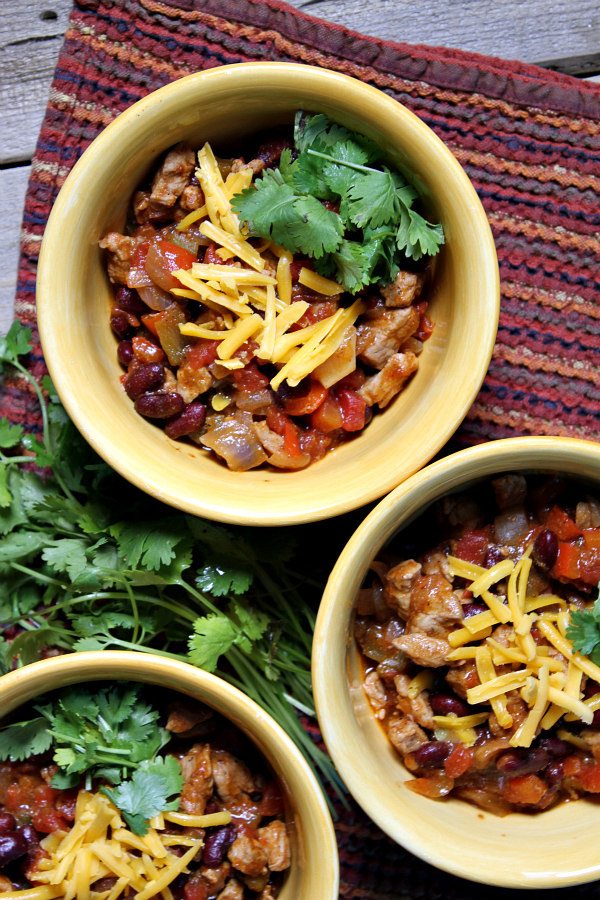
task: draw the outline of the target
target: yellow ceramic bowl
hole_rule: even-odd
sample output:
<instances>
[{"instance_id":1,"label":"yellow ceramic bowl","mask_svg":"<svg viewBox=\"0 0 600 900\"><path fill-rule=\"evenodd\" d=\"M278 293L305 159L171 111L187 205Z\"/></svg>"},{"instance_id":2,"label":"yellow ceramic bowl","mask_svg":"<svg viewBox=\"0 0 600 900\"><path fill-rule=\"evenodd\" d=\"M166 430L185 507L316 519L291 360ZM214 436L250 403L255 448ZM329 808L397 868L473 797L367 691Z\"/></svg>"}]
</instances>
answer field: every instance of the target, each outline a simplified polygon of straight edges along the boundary
<instances>
[{"instance_id":1,"label":"yellow ceramic bowl","mask_svg":"<svg viewBox=\"0 0 600 900\"><path fill-rule=\"evenodd\" d=\"M329 751L346 785L367 814L394 840L429 863L466 879L512 888L555 888L591 881L600 878L600 847L596 838L600 824L599 804L584 800L560 805L538 815L511 814L501 819L459 800L434 801L415 794L402 785L410 776L375 719L362 689L361 663L351 634L354 599L370 564L388 540L438 498L478 481L503 472L554 472L594 481L600 488L600 445L571 439L531 437L499 441L469 449L443 459L413 476L383 500L361 524L343 551L329 579L318 616L313 653L313 683L320 725Z\"/></svg>"},{"instance_id":2,"label":"yellow ceramic bowl","mask_svg":"<svg viewBox=\"0 0 600 900\"><path fill-rule=\"evenodd\" d=\"M39 324L45 357L58 393L79 430L100 455L130 481L165 502L192 513L227 522L267 525L311 521L348 511L385 494L428 461L458 427L478 391L490 359L498 322L498 269L493 241L484 211L469 180L451 153L426 125L386 94L349 77L321 69L286 63L253 63L228 66L188 76L159 90L134 105L101 133L74 167L55 204L44 237L37 282ZM325 114L377 141L392 162L415 173L431 217L443 224L447 242L437 261L430 310L436 328L422 355L419 371L402 395L359 436L307 469L294 472L269 471L231 472L201 449L169 440L161 430L136 414L119 381L122 371L116 360L116 343L109 327L110 289L98 241L110 229L122 229L132 193L162 151L185 138L196 147L208 139L213 145L281 123L291 123L297 108Z\"/></svg>"},{"instance_id":3,"label":"yellow ceramic bowl","mask_svg":"<svg viewBox=\"0 0 600 900\"><path fill-rule=\"evenodd\" d=\"M0 680L0 715L4 716L19 706L57 688L96 681L136 681L178 691L206 704L228 718L250 738L271 766L283 787L287 805L292 849L292 863L280 894L280 900L338 900L338 858L335 834L323 794L312 772L295 745L267 713L242 693L222 680L190 665L157 656L130 652L104 651L70 654L34 663L3 676Z\"/></svg>"}]
</instances>

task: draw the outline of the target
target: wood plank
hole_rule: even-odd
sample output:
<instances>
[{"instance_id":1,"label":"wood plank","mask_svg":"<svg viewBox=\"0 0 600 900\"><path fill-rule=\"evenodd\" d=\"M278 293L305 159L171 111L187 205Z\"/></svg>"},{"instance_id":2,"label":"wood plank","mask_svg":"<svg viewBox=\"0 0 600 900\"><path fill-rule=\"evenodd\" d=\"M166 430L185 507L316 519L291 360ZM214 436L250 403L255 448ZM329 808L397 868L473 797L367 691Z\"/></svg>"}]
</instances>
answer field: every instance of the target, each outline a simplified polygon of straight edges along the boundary
<instances>
[{"instance_id":1,"label":"wood plank","mask_svg":"<svg viewBox=\"0 0 600 900\"><path fill-rule=\"evenodd\" d=\"M590 56L598 53L597 0L530 0L529 4L520 0L434 0L417 3L412 0L372 0L367 4L362 0L290 0L298 9L368 34L392 40L455 47L523 61L556 60ZM71 7L70 0L3 0L0 4L0 119L4 125L0 146L0 164L31 159L47 100L48 90Z\"/></svg>"},{"instance_id":2,"label":"wood plank","mask_svg":"<svg viewBox=\"0 0 600 900\"><path fill-rule=\"evenodd\" d=\"M0 238L0 257L2 264L0 271L0 335L6 332L13 318L13 309L19 253L20 228L27 183L31 169L29 165L0 171L0 221L4 222Z\"/></svg>"},{"instance_id":3,"label":"wood plank","mask_svg":"<svg viewBox=\"0 0 600 900\"><path fill-rule=\"evenodd\" d=\"M372 0L368 4L362 0L287 0L294 6L303 11L364 33L396 41L453 47L509 59L531 62L590 55L598 52L600 34L597 0L532 0L528 3L521 0L429 0L425 2L410 0Z\"/></svg>"},{"instance_id":4,"label":"wood plank","mask_svg":"<svg viewBox=\"0 0 600 900\"><path fill-rule=\"evenodd\" d=\"M0 4L0 117L3 127L0 145L0 163L28 160L32 155L47 102L49 87L62 42L72 4L70 0L11 0L3 0Z\"/></svg>"}]
</instances>

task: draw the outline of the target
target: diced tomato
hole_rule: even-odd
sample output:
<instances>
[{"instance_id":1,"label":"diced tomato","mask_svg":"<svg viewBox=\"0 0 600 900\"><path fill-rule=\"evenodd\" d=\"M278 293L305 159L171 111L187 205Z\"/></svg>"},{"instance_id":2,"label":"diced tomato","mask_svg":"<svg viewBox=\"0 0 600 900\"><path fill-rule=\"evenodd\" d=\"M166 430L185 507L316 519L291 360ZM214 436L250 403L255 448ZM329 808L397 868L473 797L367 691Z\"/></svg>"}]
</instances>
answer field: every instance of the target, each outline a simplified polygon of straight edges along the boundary
<instances>
[{"instance_id":1,"label":"diced tomato","mask_svg":"<svg viewBox=\"0 0 600 900\"><path fill-rule=\"evenodd\" d=\"M144 269L147 256L150 245L150 241L144 241L139 243L134 251L132 258L132 268L140 269Z\"/></svg>"},{"instance_id":2,"label":"diced tomato","mask_svg":"<svg viewBox=\"0 0 600 900\"><path fill-rule=\"evenodd\" d=\"M332 442L332 438L327 434L312 428L308 428L300 433L300 446L303 453L308 453L311 459L315 461L324 457Z\"/></svg>"},{"instance_id":3,"label":"diced tomato","mask_svg":"<svg viewBox=\"0 0 600 900\"><path fill-rule=\"evenodd\" d=\"M312 413L310 418L311 426L322 433L329 433L342 428L343 422L342 413L339 405L336 399L330 393L314 413Z\"/></svg>"},{"instance_id":4,"label":"diced tomato","mask_svg":"<svg viewBox=\"0 0 600 900\"><path fill-rule=\"evenodd\" d=\"M218 341L201 339L195 344L187 349L185 364L191 368L203 368L211 364L217 358Z\"/></svg>"},{"instance_id":5,"label":"diced tomato","mask_svg":"<svg viewBox=\"0 0 600 900\"><path fill-rule=\"evenodd\" d=\"M432 334L434 329L434 325L433 323L426 314L426 310L428 306L428 302L424 301L416 305L416 308L420 315L419 324L415 336L417 339L423 342L427 340Z\"/></svg>"},{"instance_id":6,"label":"diced tomato","mask_svg":"<svg viewBox=\"0 0 600 900\"><path fill-rule=\"evenodd\" d=\"M338 310L338 305L336 301L332 300L313 302L298 322L288 330L293 331L316 323L332 316ZM294 299L302 299L295 296Z\"/></svg>"},{"instance_id":7,"label":"diced tomato","mask_svg":"<svg viewBox=\"0 0 600 900\"><path fill-rule=\"evenodd\" d=\"M266 388L269 386L269 379L259 368L256 362L252 361L242 369L234 370L233 375L233 381L238 389L247 392L251 392Z\"/></svg>"},{"instance_id":8,"label":"diced tomato","mask_svg":"<svg viewBox=\"0 0 600 900\"><path fill-rule=\"evenodd\" d=\"M537 805L541 800L546 792L546 786L543 780L534 774L527 774L509 779L506 783L503 790L503 797L507 802L519 805Z\"/></svg>"},{"instance_id":9,"label":"diced tomato","mask_svg":"<svg viewBox=\"0 0 600 900\"><path fill-rule=\"evenodd\" d=\"M361 368L357 368L352 372L347 375L336 384L336 389L338 390L342 389L357 390L363 385L366 379L365 373Z\"/></svg>"},{"instance_id":10,"label":"diced tomato","mask_svg":"<svg viewBox=\"0 0 600 900\"><path fill-rule=\"evenodd\" d=\"M229 265L235 265L235 258L224 260L219 256L217 252L220 248L217 244L211 243L206 248L204 255L203 262L206 264Z\"/></svg>"},{"instance_id":11,"label":"diced tomato","mask_svg":"<svg viewBox=\"0 0 600 900\"><path fill-rule=\"evenodd\" d=\"M351 432L360 431L365 427L366 421L366 411L367 407L366 402L362 396L355 391L347 389L337 391L337 398L342 417L342 427L344 431Z\"/></svg>"},{"instance_id":12,"label":"diced tomato","mask_svg":"<svg viewBox=\"0 0 600 900\"><path fill-rule=\"evenodd\" d=\"M489 544L489 535L486 529L476 529L465 533L459 538L454 548L454 556L473 564L482 566L484 561Z\"/></svg>"},{"instance_id":13,"label":"diced tomato","mask_svg":"<svg viewBox=\"0 0 600 900\"><path fill-rule=\"evenodd\" d=\"M67 831L69 826L66 820L54 807L47 805L37 807L33 810L32 821L33 827L39 832L49 834L55 831Z\"/></svg>"},{"instance_id":14,"label":"diced tomato","mask_svg":"<svg viewBox=\"0 0 600 900\"><path fill-rule=\"evenodd\" d=\"M196 872L188 878L183 887L183 894L184 900L208 900L212 892L210 887L204 879L200 872Z\"/></svg>"},{"instance_id":15,"label":"diced tomato","mask_svg":"<svg viewBox=\"0 0 600 900\"><path fill-rule=\"evenodd\" d=\"M172 273L180 269L189 270L192 264L197 261L196 256L185 248L166 240L150 243L144 266L146 272L156 285L166 291L182 286Z\"/></svg>"},{"instance_id":16,"label":"diced tomato","mask_svg":"<svg viewBox=\"0 0 600 900\"><path fill-rule=\"evenodd\" d=\"M552 572L555 577L572 581L580 579L580 569L579 565L580 557L580 548L576 545L568 543L559 543L558 554Z\"/></svg>"},{"instance_id":17,"label":"diced tomato","mask_svg":"<svg viewBox=\"0 0 600 900\"><path fill-rule=\"evenodd\" d=\"M266 422L269 428L277 434L284 436L287 417L277 406L271 406L267 411L266 418Z\"/></svg>"},{"instance_id":18,"label":"diced tomato","mask_svg":"<svg viewBox=\"0 0 600 900\"><path fill-rule=\"evenodd\" d=\"M327 396L328 390L316 380L311 380L305 387L302 393L283 400L284 411L289 415L296 416L307 415L314 412L321 404Z\"/></svg>"},{"instance_id":19,"label":"diced tomato","mask_svg":"<svg viewBox=\"0 0 600 900\"><path fill-rule=\"evenodd\" d=\"M545 522L545 527L555 532L560 541L571 541L581 536L582 532L573 519L559 506L554 506L549 512Z\"/></svg>"},{"instance_id":20,"label":"diced tomato","mask_svg":"<svg viewBox=\"0 0 600 900\"><path fill-rule=\"evenodd\" d=\"M299 456L302 452L300 445L298 429L289 419L285 424L284 435L284 452L291 456Z\"/></svg>"},{"instance_id":21,"label":"diced tomato","mask_svg":"<svg viewBox=\"0 0 600 900\"><path fill-rule=\"evenodd\" d=\"M156 322L162 319L164 312L155 312L143 315L142 314L141 320L147 330L151 332L154 336L158 336L156 326Z\"/></svg>"},{"instance_id":22,"label":"diced tomato","mask_svg":"<svg viewBox=\"0 0 600 900\"><path fill-rule=\"evenodd\" d=\"M453 779L446 775L436 773L431 776L412 779L406 782L406 786L414 792L432 799L437 799L445 796L450 793L454 785Z\"/></svg>"},{"instance_id":23,"label":"diced tomato","mask_svg":"<svg viewBox=\"0 0 600 900\"><path fill-rule=\"evenodd\" d=\"M562 765L564 776L567 777L578 775L584 767L581 757L576 754L574 754L567 757L562 761Z\"/></svg>"},{"instance_id":24,"label":"diced tomato","mask_svg":"<svg viewBox=\"0 0 600 900\"><path fill-rule=\"evenodd\" d=\"M459 777L469 770L472 766L474 761L474 750L459 743L454 746L454 748L444 762L444 767L446 774L450 777L455 779Z\"/></svg>"},{"instance_id":25,"label":"diced tomato","mask_svg":"<svg viewBox=\"0 0 600 900\"><path fill-rule=\"evenodd\" d=\"M600 763L596 763L595 765L583 766L577 775L577 781L585 791L592 793L600 793Z\"/></svg>"},{"instance_id":26,"label":"diced tomato","mask_svg":"<svg viewBox=\"0 0 600 900\"><path fill-rule=\"evenodd\" d=\"M275 816L284 812L284 807L283 800L280 788L276 782L269 782L266 787L259 803L259 809L261 816Z\"/></svg>"}]
</instances>

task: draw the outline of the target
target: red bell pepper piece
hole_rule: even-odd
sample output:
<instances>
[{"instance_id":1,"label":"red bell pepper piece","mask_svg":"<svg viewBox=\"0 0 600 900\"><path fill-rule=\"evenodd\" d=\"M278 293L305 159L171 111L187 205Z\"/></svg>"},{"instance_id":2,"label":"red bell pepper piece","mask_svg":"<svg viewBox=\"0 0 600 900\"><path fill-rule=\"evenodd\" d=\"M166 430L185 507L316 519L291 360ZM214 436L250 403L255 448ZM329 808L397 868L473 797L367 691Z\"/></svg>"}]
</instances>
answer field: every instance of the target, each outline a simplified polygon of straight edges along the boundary
<instances>
[{"instance_id":1,"label":"red bell pepper piece","mask_svg":"<svg viewBox=\"0 0 600 900\"><path fill-rule=\"evenodd\" d=\"M289 415L296 416L307 415L314 412L326 398L328 393L327 389L317 381L313 380L309 384L304 392L298 396L293 396L283 401L285 412Z\"/></svg>"},{"instance_id":2,"label":"red bell pepper piece","mask_svg":"<svg viewBox=\"0 0 600 900\"><path fill-rule=\"evenodd\" d=\"M360 431L365 427L366 421L366 402L362 396L355 391L344 389L337 392L337 397L342 417L342 426L343 430L349 432Z\"/></svg>"},{"instance_id":3,"label":"red bell pepper piece","mask_svg":"<svg viewBox=\"0 0 600 900\"><path fill-rule=\"evenodd\" d=\"M582 531L571 517L560 507L554 506L549 512L545 522L545 527L553 531L557 536L560 541L569 541L574 540L582 535Z\"/></svg>"}]
</instances>

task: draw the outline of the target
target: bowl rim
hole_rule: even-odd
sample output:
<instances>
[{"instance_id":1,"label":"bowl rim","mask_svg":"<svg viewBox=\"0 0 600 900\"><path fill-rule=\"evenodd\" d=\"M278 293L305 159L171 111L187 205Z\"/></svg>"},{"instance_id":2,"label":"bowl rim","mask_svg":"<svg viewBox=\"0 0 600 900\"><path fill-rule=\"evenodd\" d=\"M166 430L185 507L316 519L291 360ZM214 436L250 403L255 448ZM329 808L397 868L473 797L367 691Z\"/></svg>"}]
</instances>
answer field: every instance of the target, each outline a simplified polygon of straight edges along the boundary
<instances>
[{"instance_id":1,"label":"bowl rim","mask_svg":"<svg viewBox=\"0 0 600 900\"><path fill-rule=\"evenodd\" d=\"M319 874L322 891L315 900L337 900L339 885L339 861L335 831L323 792L311 768L292 740L275 720L253 700L237 688L215 675L185 662L157 655L131 651L105 650L72 653L37 661L5 674L0 679L0 708L2 716L38 695L70 685L96 681L129 680L149 684L159 684L168 689L192 695L215 709L246 733L257 746L274 770L279 767L292 796L301 798L303 806L302 829L312 853L319 853ZM277 764L269 757L274 747L278 749ZM60 679L60 683L48 688L48 679Z\"/></svg>"},{"instance_id":2,"label":"bowl rim","mask_svg":"<svg viewBox=\"0 0 600 900\"><path fill-rule=\"evenodd\" d=\"M485 378L495 343L500 307L500 286L498 262L490 224L472 183L454 155L433 130L406 107L379 89L344 74L304 64L281 62L249 62L227 65L191 74L162 87L136 102L103 129L84 152L66 179L55 201L43 237L37 276L38 325L46 362L56 389L71 419L92 448L127 480L161 501L187 512L223 522L267 526L315 521L355 509L384 495L438 452L463 421ZM345 95L368 97L370 105L378 108L382 122L391 113L408 125L412 133L426 137L460 186L473 228L477 230L480 265L489 287L486 293L486 313L478 324L478 364L465 372L462 398L456 402L451 420L434 429L425 429L420 439L419 461L415 459L407 471L402 452L389 461L376 483L360 478L350 478L337 485L335 495L326 498L309 493L289 511L273 510L270 504L240 504L234 493L225 501L203 496L201 492L183 485L165 490L157 474L147 473L116 435L109 435L106 428L98 429L86 403L61 362L57 348L60 326L53 316L51 272L69 226L69 211L84 193L92 173L104 168L102 161L114 138L132 128L142 117L156 115L160 107L187 96L191 105L200 88L243 86L247 79L266 87L279 76L303 79L304 84ZM278 494L286 495L286 478L296 474L277 472Z\"/></svg>"},{"instance_id":3,"label":"bowl rim","mask_svg":"<svg viewBox=\"0 0 600 900\"><path fill-rule=\"evenodd\" d=\"M509 471L559 471L576 478L585 470L594 472L600 484L600 444L576 438L531 436L510 438L487 443L461 450L427 466L401 484L375 507L352 534L332 569L319 606L313 642L312 677L316 711L322 735L329 753L350 793L363 810L390 838L427 863L456 876L480 883L509 888L555 888L585 883L600 878L600 863L589 870L573 869L558 865L554 872L539 873L529 884L509 865L501 869L494 869L485 858L458 861L445 859L444 843L434 834L426 841L420 841L403 820L397 791L382 792L383 802L373 797L372 785L367 787L363 779L365 759L355 759L347 750L349 734L362 730L355 716L340 730L336 715L340 708L338 689L332 689L332 673L335 687L349 692L347 673L347 655L354 642L349 630L355 595L369 565L381 548L407 520L407 524L433 501L466 484ZM501 821L510 822L510 814Z\"/></svg>"}]
</instances>

